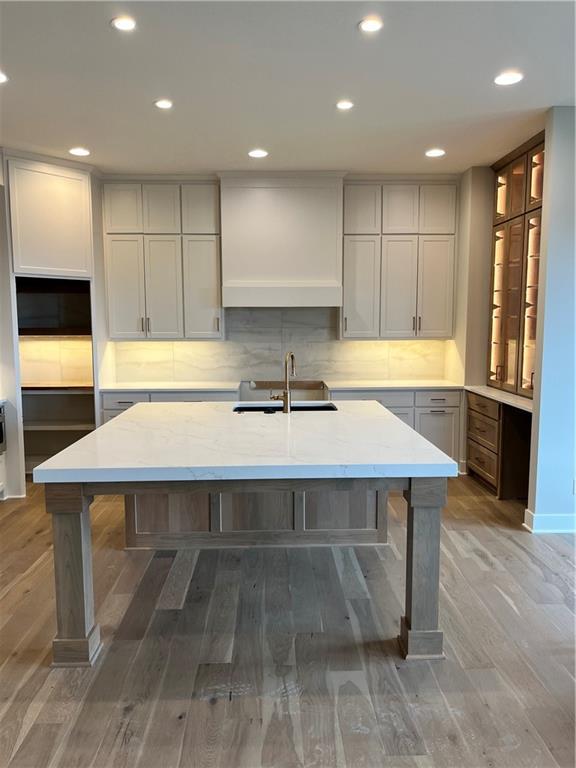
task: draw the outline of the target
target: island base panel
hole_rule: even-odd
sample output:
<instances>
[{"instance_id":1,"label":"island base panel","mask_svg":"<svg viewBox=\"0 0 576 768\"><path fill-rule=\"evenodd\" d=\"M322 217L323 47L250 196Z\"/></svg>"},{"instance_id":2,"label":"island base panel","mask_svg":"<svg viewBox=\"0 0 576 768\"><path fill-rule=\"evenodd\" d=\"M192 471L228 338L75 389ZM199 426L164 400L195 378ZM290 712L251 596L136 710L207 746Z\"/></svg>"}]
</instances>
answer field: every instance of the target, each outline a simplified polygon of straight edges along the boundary
<instances>
[{"instance_id":1,"label":"island base panel","mask_svg":"<svg viewBox=\"0 0 576 768\"><path fill-rule=\"evenodd\" d=\"M173 549L270 545L346 545L387 543L387 491L361 490L329 490L228 493L152 493L125 496L126 548L175 548Z\"/></svg>"}]
</instances>

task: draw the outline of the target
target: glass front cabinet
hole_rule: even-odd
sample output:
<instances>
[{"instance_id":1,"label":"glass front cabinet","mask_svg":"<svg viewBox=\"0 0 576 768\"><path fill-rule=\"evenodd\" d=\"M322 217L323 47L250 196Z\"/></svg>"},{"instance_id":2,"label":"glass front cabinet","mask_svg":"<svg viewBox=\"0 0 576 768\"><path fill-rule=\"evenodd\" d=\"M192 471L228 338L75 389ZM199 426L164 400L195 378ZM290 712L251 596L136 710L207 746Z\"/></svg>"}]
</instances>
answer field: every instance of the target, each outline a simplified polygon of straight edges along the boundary
<instances>
[{"instance_id":1,"label":"glass front cabinet","mask_svg":"<svg viewBox=\"0 0 576 768\"><path fill-rule=\"evenodd\" d=\"M544 145L542 143L496 172L495 207L495 225L493 230L491 299L488 363L488 385L532 398L534 383L537 315L544 157Z\"/></svg>"}]
</instances>

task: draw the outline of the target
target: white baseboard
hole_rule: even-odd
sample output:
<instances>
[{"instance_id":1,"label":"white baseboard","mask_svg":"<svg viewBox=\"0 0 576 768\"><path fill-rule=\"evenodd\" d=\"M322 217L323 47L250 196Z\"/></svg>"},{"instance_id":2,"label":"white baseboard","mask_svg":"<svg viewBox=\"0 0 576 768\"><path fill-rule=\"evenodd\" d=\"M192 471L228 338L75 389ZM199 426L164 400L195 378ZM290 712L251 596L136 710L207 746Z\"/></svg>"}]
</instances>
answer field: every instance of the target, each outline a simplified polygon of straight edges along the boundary
<instances>
[{"instance_id":1,"label":"white baseboard","mask_svg":"<svg viewBox=\"0 0 576 768\"><path fill-rule=\"evenodd\" d=\"M523 527L533 533L576 533L576 516L572 514L559 514L545 515L547 514L535 515L530 509L525 509Z\"/></svg>"}]
</instances>

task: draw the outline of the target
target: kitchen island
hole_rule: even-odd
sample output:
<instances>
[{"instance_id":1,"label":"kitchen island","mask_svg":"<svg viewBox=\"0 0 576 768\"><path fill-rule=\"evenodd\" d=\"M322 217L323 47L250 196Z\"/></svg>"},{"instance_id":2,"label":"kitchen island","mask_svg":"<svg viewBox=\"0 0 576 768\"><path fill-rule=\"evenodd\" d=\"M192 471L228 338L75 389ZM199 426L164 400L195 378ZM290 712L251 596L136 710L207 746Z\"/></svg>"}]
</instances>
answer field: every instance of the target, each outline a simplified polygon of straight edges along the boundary
<instances>
[{"instance_id":1,"label":"kitchen island","mask_svg":"<svg viewBox=\"0 0 576 768\"><path fill-rule=\"evenodd\" d=\"M119 494L135 497L152 494L203 494L337 491L402 491L408 504L407 557L405 615L401 617L399 642L406 658L432 658L442 656L442 634L438 627L439 564L441 511L446 501L446 478L458 474L455 462L373 400L339 402L333 411L300 411L291 413L235 412L233 403L140 403L34 469L34 481L46 483L46 510L52 515L56 585L57 635L53 642L54 664L66 666L90 665L100 650L100 633L94 617L90 523L90 505L94 495Z\"/></svg>"}]
</instances>

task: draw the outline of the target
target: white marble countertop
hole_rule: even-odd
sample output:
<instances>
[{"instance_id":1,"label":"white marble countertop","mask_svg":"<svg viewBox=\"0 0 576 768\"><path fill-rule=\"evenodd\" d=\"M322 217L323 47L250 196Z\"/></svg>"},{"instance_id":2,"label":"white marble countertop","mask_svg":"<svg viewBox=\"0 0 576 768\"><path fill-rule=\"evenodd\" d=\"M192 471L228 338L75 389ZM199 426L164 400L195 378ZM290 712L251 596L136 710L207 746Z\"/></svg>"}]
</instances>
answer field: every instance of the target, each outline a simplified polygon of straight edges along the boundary
<instances>
[{"instance_id":1,"label":"white marble countertop","mask_svg":"<svg viewBox=\"0 0 576 768\"><path fill-rule=\"evenodd\" d=\"M326 385L331 391L344 390L361 390L408 389L412 390L435 389L463 389L463 385L446 379L389 379L377 380L355 379L323 379Z\"/></svg>"},{"instance_id":2,"label":"white marble countertop","mask_svg":"<svg viewBox=\"0 0 576 768\"><path fill-rule=\"evenodd\" d=\"M523 397L515 394L502 391L486 385L473 385L464 387L466 390L474 393L505 404L509 405L528 412L533 412L533 401L529 398Z\"/></svg>"},{"instance_id":3,"label":"white marble countertop","mask_svg":"<svg viewBox=\"0 0 576 768\"><path fill-rule=\"evenodd\" d=\"M454 461L375 401L337 402L337 412L294 412L290 414L234 413L235 403L144 403L136 405L34 469L34 481L39 482L79 482L211 480L246 479L288 479L378 477L444 477L457 475L457 466Z\"/></svg>"},{"instance_id":4,"label":"white marble countertop","mask_svg":"<svg viewBox=\"0 0 576 768\"><path fill-rule=\"evenodd\" d=\"M131 391L144 391L148 392L171 391L217 391L236 392L240 386L240 381L167 381L151 381L145 382L139 381L137 382L108 382L99 386L100 392Z\"/></svg>"}]
</instances>

